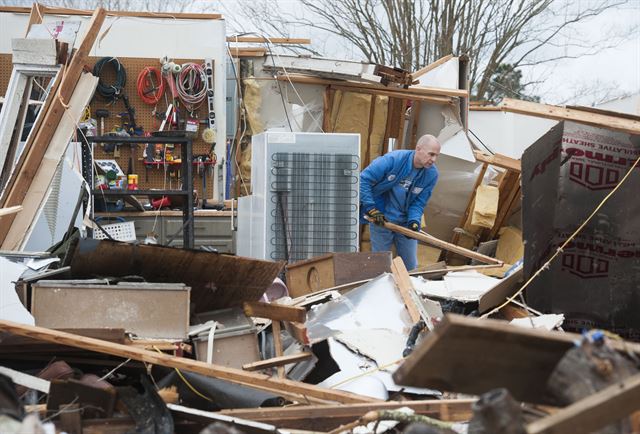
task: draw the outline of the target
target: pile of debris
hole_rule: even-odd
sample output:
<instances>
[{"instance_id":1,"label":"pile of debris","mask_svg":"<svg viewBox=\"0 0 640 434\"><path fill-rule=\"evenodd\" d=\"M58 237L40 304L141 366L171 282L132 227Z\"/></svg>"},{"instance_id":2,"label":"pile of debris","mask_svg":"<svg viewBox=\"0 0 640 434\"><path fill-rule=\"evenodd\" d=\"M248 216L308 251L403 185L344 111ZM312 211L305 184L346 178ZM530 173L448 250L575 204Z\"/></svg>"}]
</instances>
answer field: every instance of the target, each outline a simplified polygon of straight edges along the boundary
<instances>
[{"instance_id":1,"label":"pile of debris","mask_svg":"<svg viewBox=\"0 0 640 434\"><path fill-rule=\"evenodd\" d=\"M630 177L624 195L612 196L638 165L638 118L505 100L500 109L564 121L539 137L519 159L475 149L466 129L469 115L465 57L446 57L414 73L380 65L279 55L249 48L229 50L229 56L249 58L236 78L244 87L243 118L257 142L272 134L288 147L295 141L294 130L282 134L276 126L295 106L282 95L291 88L304 106L296 121L303 135L321 131L351 133L354 168L341 170L357 186L356 172L393 146L411 149L420 135L436 128L443 143L442 180L426 213L431 235L385 222L384 226L428 245L437 258L410 272L391 252L358 251L367 235L354 218L346 225L351 244L339 252L329 249L338 231L324 233L321 250L299 250L302 260L294 261L289 248L293 238L309 228L287 223L285 199L268 200L272 213L248 195L247 180L255 196L276 190L256 164L251 178L251 147L242 147L245 132L236 131L235 155L225 148L223 155L235 159L245 197L230 201L229 219L245 219L242 235L258 246L242 245L247 257L194 247L194 206L207 208L207 174L211 165L223 171L208 179L224 179L227 167L215 159L215 125L214 98L207 99L207 133L199 137L145 137L127 98L121 118L136 137L99 137L112 154L96 183L91 135L79 132L87 165L76 178L79 195L74 206L46 207L53 185L63 184L59 168L78 125L98 128L90 113L102 79L87 71L88 56L99 38L107 12L97 8L78 42L36 38L43 15L67 12L33 5L27 37L13 40L13 73L0 114L0 189L0 433L142 433L295 432L528 434L579 432L640 433L640 346L628 340L637 339L638 229L633 216L638 207L628 199L640 182ZM185 249L163 246L150 232L140 244L134 235L125 242L96 222L91 205L102 204L107 218L118 217L107 198L124 196L144 214L153 206L155 221L173 199L183 216L167 245L181 232ZM131 172L142 159L146 171L174 165L182 170L180 190L166 190L171 174L143 180L130 172L131 191L123 189L116 153L127 142ZM46 252L27 252L43 214L65 222L62 234ZM144 121L164 121L155 133L178 133L180 96L165 111ZM38 114L26 138L15 122L24 121L28 105L36 105ZM141 59L121 57L114 76ZM203 77L213 80L214 61L204 58ZM194 175L202 177L201 202L194 198ZM182 162L166 146L183 141ZM182 131L199 123L192 106ZM141 160L136 157L136 141L149 143ZM192 159L192 140L207 151ZM253 149L253 160L276 161ZM269 244L284 246L284 252L266 252ZM163 57L163 68L182 68ZM36 81L44 91L31 100ZM110 113L95 111L102 124ZM152 78L142 75L141 84L153 84ZM144 206L132 196L149 197ZM273 100L284 107L269 111ZM278 214L282 222L264 223ZM357 212L357 191L350 199ZM306 89L301 97L293 83Z\"/></svg>"}]
</instances>

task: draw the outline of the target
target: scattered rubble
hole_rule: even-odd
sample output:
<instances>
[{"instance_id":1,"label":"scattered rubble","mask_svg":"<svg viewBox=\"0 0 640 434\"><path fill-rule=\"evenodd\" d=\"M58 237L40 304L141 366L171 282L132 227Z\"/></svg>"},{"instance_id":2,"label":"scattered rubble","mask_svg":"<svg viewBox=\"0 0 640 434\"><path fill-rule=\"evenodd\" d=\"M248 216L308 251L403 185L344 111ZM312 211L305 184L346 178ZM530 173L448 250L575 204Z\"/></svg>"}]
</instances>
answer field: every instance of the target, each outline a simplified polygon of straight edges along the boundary
<instances>
[{"instance_id":1,"label":"scattered rubble","mask_svg":"<svg viewBox=\"0 0 640 434\"><path fill-rule=\"evenodd\" d=\"M0 89L5 90L0 117L0 433L294 433L298 432L523 434L640 432L640 388L637 302L639 229L633 191L638 191L639 117L594 109L566 108L506 99L496 110L562 121L513 156L483 153L467 132L470 121L465 57L448 56L414 73L385 65L287 55L240 43L279 43L278 38L230 37L225 47L224 22L219 15L120 13L99 8L91 13L34 5L32 9L0 9L1 20L27 24L25 35L12 35L11 53L0 53ZM438 164L442 178L425 213L428 233L385 222L384 227L421 242L418 269L410 270L391 252L370 252L367 227L358 223L358 172L390 149L414 149L418 136L432 133L444 144ZM133 28L171 40L182 36L176 22L215 42L215 47L199 42L182 49L115 43L136 38ZM57 38L46 15L58 19L63 14L73 18L56 24ZM455 69L459 79L444 78L440 68ZM136 83L126 83L126 70L140 74Z\"/></svg>"}]
</instances>

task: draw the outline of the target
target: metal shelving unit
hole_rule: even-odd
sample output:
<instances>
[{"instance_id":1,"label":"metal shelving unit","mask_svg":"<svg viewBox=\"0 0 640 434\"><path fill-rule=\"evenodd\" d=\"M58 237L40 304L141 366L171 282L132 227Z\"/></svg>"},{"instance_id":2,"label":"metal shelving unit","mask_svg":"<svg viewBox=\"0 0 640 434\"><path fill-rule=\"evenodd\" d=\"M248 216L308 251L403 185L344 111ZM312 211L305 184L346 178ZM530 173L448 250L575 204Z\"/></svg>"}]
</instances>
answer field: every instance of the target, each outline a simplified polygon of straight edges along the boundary
<instances>
[{"instance_id":1,"label":"metal shelving unit","mask_svg":"<svg viewBox=\"0 0 640 434\"><path fill-rule=\"evenodd\" d=\"M152 196L184 196L182 209L183 219L183 247L192 249L194 245L194 236L193 225L194 221L193 214L194 203L193 198L193 167L191 163L192 159L192 140L186 137L123 137L101 136L86 137L91 146L95 143L113 143L134 145L139 144L172 144L181 145L181 152L182 190L129 190L125 189L119 190L92 190L92 196L100 195L101 197ZM92 169L87 180L90 186L94 186L93 173ZM92 153L88 156L83 152L83 159L89 158L90 167L93 167Z\"/></svg>"}]
</instances>

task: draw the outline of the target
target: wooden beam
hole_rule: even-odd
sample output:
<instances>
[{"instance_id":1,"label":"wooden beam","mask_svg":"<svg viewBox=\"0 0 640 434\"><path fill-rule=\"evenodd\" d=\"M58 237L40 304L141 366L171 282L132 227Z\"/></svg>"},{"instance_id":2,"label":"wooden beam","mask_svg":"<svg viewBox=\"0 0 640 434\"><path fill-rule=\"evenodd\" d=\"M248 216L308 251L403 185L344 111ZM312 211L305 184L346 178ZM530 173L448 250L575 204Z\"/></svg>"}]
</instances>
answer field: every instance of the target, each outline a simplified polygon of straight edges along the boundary
<instances>
[{"instance_id":1,"label":"wooden beam","mask_svg":"<svg viewBox=\"0 0 640 434\"><path fill-rule=\"evenodd\" d=\"M412 79L414 80L419 77L434 69L448 61L453 58L453 54L449 54L439 59L411 74Z\"/></svg>"},{"instance_id":2,"label":"wooden beam","mask_svg":"<svg viewBox=\"0 0 640 434\"><path fill-rule=\"evenodd\" d=\"M411 121L412 122L411 127L411 135L410 140L408 144L408 149L415 149L417 142L417 132L419 123L419 119L421 111L422 106L420 101L414 101L412 106Z\"/></svg>"},{"instance_id":3,"label":"wooden beam","mask_svg":"<svg viewBox=\"0 0 640 434\"><path fill-rule=\"evenodd\" d=\"M211 13L182 13L164 12L130 11L110 10L105 12L107 16L128 17L159 18L184 19L192 19L215 20L224 18L221 14ZM41 5L41 9L47 14L52 15L90 16L95 12L92 10L87 10L56 7L52 7ZM29 14L31 9L28 7L6 6L0 8L0 12L7 12Z\"/></svg>"},{"instance_id":4,"label":"wooden beam","mask_svg":"<svg viewBox=\"0 0 640 434\"><path fill-rule=\"evenodd\" d=\"M397 257L393 260L391 268L394 280L413 324L417 323L421 318L420 313L411 294L411 292L415 291L410 279L410 276L401 257Z\"/></svg>"},{"instance_id":5,"label":"wooden beam","mask_svg":"<svg viewBox=\"0 0 640 434\"><path fill-rule=\"evenodd\" d=\"M24 163L16 177L12 188L4 198L2 207L13 206L21 204L35 176L49 144L63 115L68 103L79 80L91 49L97 37L105 18L105 10L99 7L94 13L88 25L88 30L65 72L59 87L57 94L50 94L48 99L52 99L52 103L44 117L41 127L37 132L33 144L29 150ZM16 215L4 216L0 225L0 242L3 242Z\"/></svg>"},{"instance_id":6,"label":"wooden beam","mask_svg":"<svg viewBox=\"0 0 640 434\"><path fill-rule=\"evenodd\" d=\"M4 208L0 208L0 216L3 216L16 213L22 211L23 207L22 205L17 205L12 207Z\"/></svg>"},{"instance_id":7,"label":"wooden beam","mask_svg":"<svg viewBox=\"0 0 640 434\"><path fill-rule=\"evenodd\" d=\"M489 155L477 150L473 151L475 157L478 161L516 172L521 173L521 161L516 159L511 158L500 154Z\"/></svg>"},{"instance_id":8,"label":"wooden beam","mask_svg":"<svg viewBox=\"0 0 640 434\"><path fill-rule=\"evenodd\" d=\"M0 330L22 336L96 352L192 372L211 377L217 378L260 390L264 390L277 395L304 402L308 400L325 403L329 401L347 403L377 402L375 399L337 390L326 389L308 384L285 379L274 379L267 375L247 372L241 370L163 354L125 345L88 338L35 326L24 325L9 321L0 320Z\"/></svg>"},{"instance_id":9,"label":"wooden beam","mask_svg":"<svg viewBox=\"0 0 640 434\"><path fill-rule=\"evenodd\" d=\"M40 4L36 2L34 2L30 11L29 20L25 34L25 38L27 37L30 30L33 25L41 23L44 13Z\"/></svg>"},{"instance_id":10,"label":"wooden beam","mask_svg":"<svg viewBox=\"0 0 640 434\"><path fill-rule=\"evenodd\" d=\"M274 353L277 358L283 356L283 349L281 337L281 324L279 320L273 320L272 323L272 329L273 343ZM278 378L285 378L284 366L280 365L277 368L277 372Z\"/></svg>"},{"instance_id":11,"label":"wooden beam","mask_svg":"<svg viewBox=\"0 0 640 434\"><path fill-rule=\"evenodd\" d=\"M269 37L234 36L230 36L226 38L226 42L251 43L261 43L284 44L302 44L306 45L311 44L311 39L305 38L291 38Z\"/></svg>"},{"instance_id":12,"label":"wooden beam","mask_svg":"<svg viewBox=\"0 0 640 434\"><path fill-rule=\"evenodd\" d=\"M229 50L233 57L263 57L266 53L266 48L260 47L230 47Z\"/></svg>"},{"instance_id":13,"label":"wooden beam","mask_svg":"<svg viewBox=\"0 0 640 434\"><path fill-rule=\"evenodd\" d=\"M273 303L253 302L243 302L243 308L245 315L253 317L267 318L272 320L283 321L288 321L302 323L306 322L306 310L300 307L290 306Z\"/></svg>"},{"instance_id":14,"label":"wooden beam","mask_svg":"<svg viewBox=\"0 0 640 434\"><path fill-rule=\"evenodd\" d=\"M280 367L288 364L295 363L308 359L312 357L312 353L308 352L303 352L295 354L282 356L245 364L242 367L243 370L248 371L255 371L269 368L274 367Z\"/></svg>"},{"instance_id":15,"label":"wooden beam","mask_svg":"<svg viewBox=\"0 0 640 434\"><path fill-rule=\"evenodd\" d=\"M48 394L50 387L50 382L44 379L34 376L2 366L0 366L0 374L10 377L13 382L17 384L25 387L29 389L36 390Z\"/></svg>"},{"instance_id":16,"label":"wooden beam","mask_svg":"<svg viewBox=\"0 0 640 434\"><path fill-rule=\"evenodd\" d=\"M457 253L468 258L475 259L481 262L489 264L498 264L503 265L504 263L498 259L487 256L441 240L422 231L418 232L390 222L385 222L384 227L388 229L424 243L441 249Z\"/></svg>"},{"instance_id":17,"label":"wooden beam","mask_svg":"<svg viewBox=\"0 0 640 434\"><path fill-rule=\"evenodd\" d=\"M399 97L415 101L421 101L430 102L436 104L453 104L453 99L439 96L431 96L419 94L416 94L400 91L374 88L374 89L358 87L360 86L342 85L337 83L332 85L332 89L355 92L378 95L398 98Z\"/></svg>"},{"instance_id":18,"label":"wooden beam","mask_svg":"<svg viewBox=\"0 0 640 434\"><path fill-rule=\"evenodd\" d=\"M382 402L374 404L345 404L337 405L305 406L235 409L221 410L219 414L267 423L273 423L281 427L306 429L313 428L325 430L329 430L337 427L343 423L352 421L370 411L385 410L391 410L406 407L410 408L418 414L435 417L444 421L468 421L472 416L471 407L476 399L444 399L442 400L412 400Z\"/></svg>"},{"instance_id":19,"label":"wooden beam","mask_svg":"<svg viewBox=\"0 0 640 434\"><path fill-rule=\"evenodd\" d=\"M517 113L562 121L566 120L612 130L620 131L631 134L640 134L640 121L617 116L613 116L550 105L505 98L498 107L503 111Z\"/></svg>"},{"instance_id":20,"label":"wooden beam","mask_svg":"<svg viewBox=\"0 0 640 434\"><path fill-rule=\"evenodd\" d=\"M611 385L600 391L568 406L550 415L529 424L526 428L527 434L562 434L570 432L574 434L586 434L594 432L629 415L640 408L640 374L636 374L618 383Z\"/></svg>"},{"instance_id":21,"label":"wooden beam","mask_svg":"<svg viewBox=\"0 0 640 434\"><path fill-rule=\"evenodd\" d=\"M334 80L299 74L290 74L288 76L282 75L277 76L278 80L286 81L290 80L294 82L309 84L340 85L354 87L363 89L380 90L385 90L390 92L394 92L396 97L411 99L410 95L436 96L459 97L468 98L468 91L459 89L453 89L417 86L407 88L389 87L377 84L370 84L345 80Z\"/></svg>"}]
</instances>

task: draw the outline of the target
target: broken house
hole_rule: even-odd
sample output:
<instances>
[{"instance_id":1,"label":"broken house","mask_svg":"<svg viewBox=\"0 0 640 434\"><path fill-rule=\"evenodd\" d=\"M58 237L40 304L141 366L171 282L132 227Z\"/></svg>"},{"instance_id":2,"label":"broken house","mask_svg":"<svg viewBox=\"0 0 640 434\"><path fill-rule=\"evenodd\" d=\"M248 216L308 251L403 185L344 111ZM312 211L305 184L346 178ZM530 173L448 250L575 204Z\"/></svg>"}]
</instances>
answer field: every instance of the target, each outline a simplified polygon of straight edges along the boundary
<instances>
[{"instance_id":1,"label":"broken house","mask_svg":"<svg viewBox=\"0 0 640 434\"><path fill-rule=\"evenodd\" d=\"M71 433L351 432L532 433L640 432L640 387L637 306L640 268L637 204L640 119L636 114L581 107L560 107L505 99L497 108L469 104L466 56L449 55L413 73L386 65L284 54L281 45L310 43L306 40L228 35L222 15L72 10L35 4L32 8L0 7L0 289L0 433L64 432ZM371 252L367 225L359 224L359 173L376 158L397 149L413 149L421 135L434 134L443 146L437 162L440 178L423 216L427 231L415 231L387 222L385 227L420 241L417 269L409 270L395 252Z\"/></svg>"}]
</instances>

